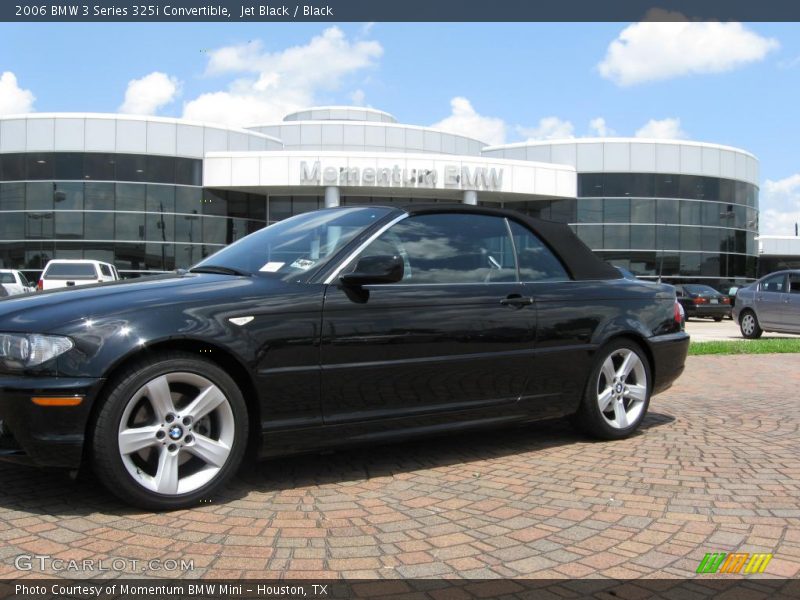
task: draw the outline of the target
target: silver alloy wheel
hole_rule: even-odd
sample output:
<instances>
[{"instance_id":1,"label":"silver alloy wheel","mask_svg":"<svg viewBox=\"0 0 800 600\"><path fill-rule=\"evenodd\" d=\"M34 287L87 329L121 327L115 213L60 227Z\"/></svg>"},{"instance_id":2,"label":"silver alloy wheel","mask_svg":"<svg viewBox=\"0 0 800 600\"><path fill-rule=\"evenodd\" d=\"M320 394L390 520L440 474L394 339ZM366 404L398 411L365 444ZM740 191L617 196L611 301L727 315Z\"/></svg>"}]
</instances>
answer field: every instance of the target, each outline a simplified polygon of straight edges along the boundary
<instances>
[{"instance_id":1,"label":"silver alloy wheel","mask_svg":"<svg viewBox=\"0 0 800 600\"><path fill-rule=\"evenodd\" d=\"M203 376L187 372L175 372L159 376L146 383L128 401L121 418L118 433L118 447L122 461L133 480L147 490L165 495L178 495L193 492L211 481L226 463L232 449L235 435L235 421L229 400L217 386Z\"/></svg>"},{"instance_id":2,"label":"silver alloy wheel","mask_svg":"<svg viewBox=\"0 0 800 600\"><path fill-rule=\"evenodd\" d=\"M754 334L756 325L755 318L752 313L747 312L742 316L741 325L741 329L745 336L751 336Z\"/></svg>"},{"instance_id":3,"label":"silver alloy wheel","mask_svg":"<svg viewBox=\"0 0 800 600\"><path fill-rule=\"evenodd\" d=\"M636 352L627 348L619 348L611 353L603 363L598 376L597 387L597 401L600 412L605 421L612 427L616 429L625 429L636 422L640 417L644 408L648 390L647 373L643 362Z\"/></svg>"}]
</instances>

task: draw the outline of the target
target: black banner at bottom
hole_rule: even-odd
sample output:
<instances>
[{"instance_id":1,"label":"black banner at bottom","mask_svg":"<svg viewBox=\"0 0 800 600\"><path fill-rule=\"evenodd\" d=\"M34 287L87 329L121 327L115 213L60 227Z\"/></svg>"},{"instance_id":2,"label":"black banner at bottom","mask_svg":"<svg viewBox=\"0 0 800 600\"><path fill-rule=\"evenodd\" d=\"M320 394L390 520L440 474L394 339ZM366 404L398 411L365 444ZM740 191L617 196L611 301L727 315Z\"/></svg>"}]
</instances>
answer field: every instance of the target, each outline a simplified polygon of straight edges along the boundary
<instances>
[{"instance_id":1,"label":"black banner at bottom","mask_svg":"<svg viewBox=\"0 0 800 600\"><path fill-rule=\"evenodd\" d=\"M651 598L662 598L666 600L696 600L715 598L727 600L784 600L800 598L800 580L749 578L736 579L718 576L688 580L670 579L609 580L605 579L577 580L453 580L449 579L401 580L242 580L96 579L25 579L0 581L0 600L163 600L237 600L241 599L286 600L306 599L325 600L373 599L388 600L440 600L501 599L549 600L590 598L600 600L645 600Z\"/></svg>"}]
</instances>

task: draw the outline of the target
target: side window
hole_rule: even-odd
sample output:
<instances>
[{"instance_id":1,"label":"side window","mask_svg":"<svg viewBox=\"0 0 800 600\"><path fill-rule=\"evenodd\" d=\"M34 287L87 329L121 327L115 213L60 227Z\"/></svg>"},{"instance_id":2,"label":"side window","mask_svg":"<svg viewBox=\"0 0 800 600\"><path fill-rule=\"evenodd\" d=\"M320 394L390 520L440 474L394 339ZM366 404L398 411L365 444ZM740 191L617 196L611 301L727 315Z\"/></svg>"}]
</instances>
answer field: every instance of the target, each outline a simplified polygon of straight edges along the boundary
<instances>
[{"instance_id":1,"label":"side window","mask_svg":"<svg viewBox=\"0 0 800 600\"><path fill-rule=\"evenodd\" d=\"M404 263L404 274L403 283L424 284L513 282L517 280L513 249L504 218L473 214L443 213L409 217L390 228L366 248L360 257L390 254L402 256Z\"/></svg>"},{"instance_id":2,"label":"side window","mask_svg":"<svg viewBox=\"0 0 800 600\"><path fill-rule=\"evenodd\" d=\"M16 282L12 273L0 273L0 284L15 284Z\"/></svg>"},{"instance_id":3,"label":"side window","mask_svg":"<svg viewBox=\"0 0 800 600\"><path fill-rule=\"evenodd\" d=\"M796 294L800 294L800 274L789 274L789 293Z\"/></svg>"},{"instance_id":4,"label":"side window","mask_svg":"<svg viewBox=\"0 0 800 600\"><path fill-rule=\"evenodd\" d=\"M112 274L110 268L106 265L101 263L100 268L102 275L108 277L112 277Z\"/></svg>"},{"instance_id":5,"label":"side window","mask_svg":"<svg viewBox=\"0 0 800 600\"><path fill-rule=\"evenodd\" d=\"M779 274L767 278L760 284L759 289L764 292L773 292L782 293L786 291L785 288L786 274Z\"/></svg>"},{"instance_id":6,"label":"side window","mask_svg":"<svg viewBox=\"0 0 800 600\"><path fill-rule=\"evenodd\" d=\"M567 281L571 279L560 261L546 245L532 232L517 222L510 221L511 228L518 256L521 281L526 282L551 281Z\"/></svg>"}]
</instances>

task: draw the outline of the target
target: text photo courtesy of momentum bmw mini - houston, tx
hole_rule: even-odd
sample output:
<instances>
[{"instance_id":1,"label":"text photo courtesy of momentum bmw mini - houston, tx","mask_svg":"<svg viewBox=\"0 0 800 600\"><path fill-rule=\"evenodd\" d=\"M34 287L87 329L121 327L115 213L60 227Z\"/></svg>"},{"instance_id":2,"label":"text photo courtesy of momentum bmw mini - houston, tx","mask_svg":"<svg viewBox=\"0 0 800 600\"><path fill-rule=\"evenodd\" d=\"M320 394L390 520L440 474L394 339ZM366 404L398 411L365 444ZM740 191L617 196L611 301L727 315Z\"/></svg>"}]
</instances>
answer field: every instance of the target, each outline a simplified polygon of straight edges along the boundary
<instances>
[{"instance_id":1,"label":"text photo courtesy of momentum bmw mini - houston, tx","mask_svg":"<svg viewBox=\"0 0 800 600\"><path fill-rule=\"evenodd\" d=\"M604 17L600 5L573 0L559 7L464 5L409 2L404 19L396 6L350 2L281 6L226 0L218 4L42 3L0 7L0 593L5 597L389 598L598 597L798 597L800 568L800 159L796 100L800 85L800 31L790 11L767 18L742 4L725 10L632 6Z\"/></svg>"}]
</instances>

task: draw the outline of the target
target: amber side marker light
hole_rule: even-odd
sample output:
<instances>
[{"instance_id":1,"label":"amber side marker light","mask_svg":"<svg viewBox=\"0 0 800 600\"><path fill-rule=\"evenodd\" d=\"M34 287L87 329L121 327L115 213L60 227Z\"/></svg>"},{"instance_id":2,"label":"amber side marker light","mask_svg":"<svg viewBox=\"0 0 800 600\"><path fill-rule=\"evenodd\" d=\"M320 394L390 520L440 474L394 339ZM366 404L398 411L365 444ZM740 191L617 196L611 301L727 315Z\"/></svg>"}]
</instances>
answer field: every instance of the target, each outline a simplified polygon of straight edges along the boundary
<instances>
[{"instance_id":1,"label":"amber side marker light","mask_svg":"<svg viewBox=\"0 0 800 600\"><path fill-rule=\"evenodd\" d=\"M49 407L64 407L77 406L81 404L83 400L83 397L33 397L32 402L38 406Z\"/></svg>"}]
</instances>

